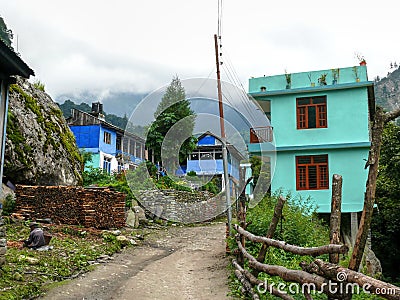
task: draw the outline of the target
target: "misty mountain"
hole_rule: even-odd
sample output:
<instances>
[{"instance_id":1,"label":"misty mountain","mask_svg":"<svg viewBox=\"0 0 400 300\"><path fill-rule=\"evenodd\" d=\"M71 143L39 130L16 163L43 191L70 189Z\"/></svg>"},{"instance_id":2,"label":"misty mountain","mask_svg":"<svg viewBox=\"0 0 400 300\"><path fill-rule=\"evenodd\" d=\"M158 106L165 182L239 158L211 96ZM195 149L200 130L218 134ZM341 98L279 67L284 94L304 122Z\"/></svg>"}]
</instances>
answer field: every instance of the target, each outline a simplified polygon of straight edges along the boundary
<instances>
[{"instance_id":1,"label":"misty mountain","mask_svg":"<svg viewBox=\"0 0 400 300\"><path fill-rule=\"evenodd\" d=\"M78 95L70 94L65 94L61 95L56 98L56 102L63 104L67 99L75 103L84 103L89 105L89 109L91 110L91 103L96 102L102 102L104 110L107 114L111 114L122 117L126 115L129 118L132 113L137 105L147 94L124 92L111 92L100 96L94 93L87 91Z\"/></svg>"},{"instance_id":2,"label":"misty mountain","mask_svg":"<svg viewBox=\"0 0 400 300\"><path fill-rule=\"evenodd\" d=\"M59 107L63 113L64 117L67 118L71 116L72 109L77 109L88 113L92 112L91 105L83 102L79 104L77 104L74 102L70 100L65 100L63 104L58 104ZM110 123L120 128L124 129L127 125L128 119L126 114L122 117L120 117L114 114L108 114L104 111L105 120Z\"/></svg>"},{"instance_id":3,"label":"misty mountain","mask_svg":"<svg viewBox=\"0 0 400 300\"><path fill-rule=\"evenodd\" d=\"M377 78L375 81L375 90L376 104L382 107L388 111L398 108L400 104L400 68L394 68L393 71L388 73L387 77L381 78Z\"/></svg>"}]
</instances>

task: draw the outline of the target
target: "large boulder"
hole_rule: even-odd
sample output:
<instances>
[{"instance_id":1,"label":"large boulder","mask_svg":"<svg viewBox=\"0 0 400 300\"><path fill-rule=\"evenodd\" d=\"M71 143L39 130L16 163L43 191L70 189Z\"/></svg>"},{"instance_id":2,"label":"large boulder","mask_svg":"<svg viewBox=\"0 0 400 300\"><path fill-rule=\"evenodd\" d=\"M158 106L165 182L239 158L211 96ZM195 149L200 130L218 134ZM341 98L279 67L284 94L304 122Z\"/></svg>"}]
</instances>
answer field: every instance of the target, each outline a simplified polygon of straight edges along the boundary
<instances>
[{"instance_id":1,"label":"large boulder","mask_svg":"<svg viewBox=\"0 0 400 300\"><path fill-rule=\"evenodd\" d=\"M81 157L73 134L70 130L60 109L50 96L36 87L25 79L17 78L17 83L10 86L6 145L5 152L4 175L13 183L40 185L76 185L81 183L82 179L80 172L81 168Z\"/></svg>"}]
</instances>

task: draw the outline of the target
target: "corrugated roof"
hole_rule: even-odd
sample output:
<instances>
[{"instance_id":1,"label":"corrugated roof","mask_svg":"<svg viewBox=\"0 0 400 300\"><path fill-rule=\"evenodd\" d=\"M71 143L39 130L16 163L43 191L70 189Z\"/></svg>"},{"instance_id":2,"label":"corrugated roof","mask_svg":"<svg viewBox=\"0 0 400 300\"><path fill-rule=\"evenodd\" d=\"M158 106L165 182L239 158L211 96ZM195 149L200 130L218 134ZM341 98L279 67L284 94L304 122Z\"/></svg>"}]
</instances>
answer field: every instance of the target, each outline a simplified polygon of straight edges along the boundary
<instances>
[{"instance_id":1,"label":"corrugated roof","mask_svg":"<svg viewBox=\"0 0 400 300\"><path fill-rule=\"evenodd\" d=\"M0 77L5 78L15 75L21 76L28 79L31 75L34 76L34 72L20 57L13 49L13 48L9 46L0 38Z\"/></svg>"}]
</instances>

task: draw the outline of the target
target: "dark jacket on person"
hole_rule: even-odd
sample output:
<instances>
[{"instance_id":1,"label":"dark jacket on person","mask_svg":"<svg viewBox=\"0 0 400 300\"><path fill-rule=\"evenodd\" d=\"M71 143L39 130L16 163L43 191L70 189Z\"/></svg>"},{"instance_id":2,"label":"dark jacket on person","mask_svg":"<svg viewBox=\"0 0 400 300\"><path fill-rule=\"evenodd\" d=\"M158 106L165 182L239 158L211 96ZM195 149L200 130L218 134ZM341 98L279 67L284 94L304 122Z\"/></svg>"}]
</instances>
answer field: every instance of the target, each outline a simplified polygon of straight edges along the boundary
<instances>
[{"instance_id":1,"label":"dark jacket on person","mask_svg":"<svg viewBox=\"0 0 400 300\"><path fill-rule=\"evenodd\" d=\"M28 239L23 243L29 248L36 249L40 247L45 245L45 241L44 234L43 230L40 228L34 228L31 232Z\"/></svg>"}]
</instances>

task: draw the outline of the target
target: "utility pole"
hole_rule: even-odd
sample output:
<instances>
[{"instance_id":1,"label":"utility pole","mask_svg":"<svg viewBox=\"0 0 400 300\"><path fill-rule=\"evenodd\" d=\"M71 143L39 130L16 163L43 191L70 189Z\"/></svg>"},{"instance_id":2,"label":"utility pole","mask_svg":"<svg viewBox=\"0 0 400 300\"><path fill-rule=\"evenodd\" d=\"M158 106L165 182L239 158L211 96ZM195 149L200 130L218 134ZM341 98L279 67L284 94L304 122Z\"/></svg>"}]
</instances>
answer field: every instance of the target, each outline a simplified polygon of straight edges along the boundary
<instances>
[{"instance_id":1,"label":"utility pole","mask_svg":"<svg viewBox=\"0 0 400 300\"><path fill-rule=\"evenodd\" d=\"M228 221L227 223L228 227L229 235L231 234L232 218L231 204L230 193L230 186L228 168L227 146L227 142L225 133L224 118L224 114L223 107L221 86L220 75L220 68L218 42L218 38L216 34L214 35L215 49L216 60L217 80L217 84L219 107L220 121L221 137L222 147L223 165L224 171L225 191L227 210L227 217Z\"/></svg>"}]
</instances>

